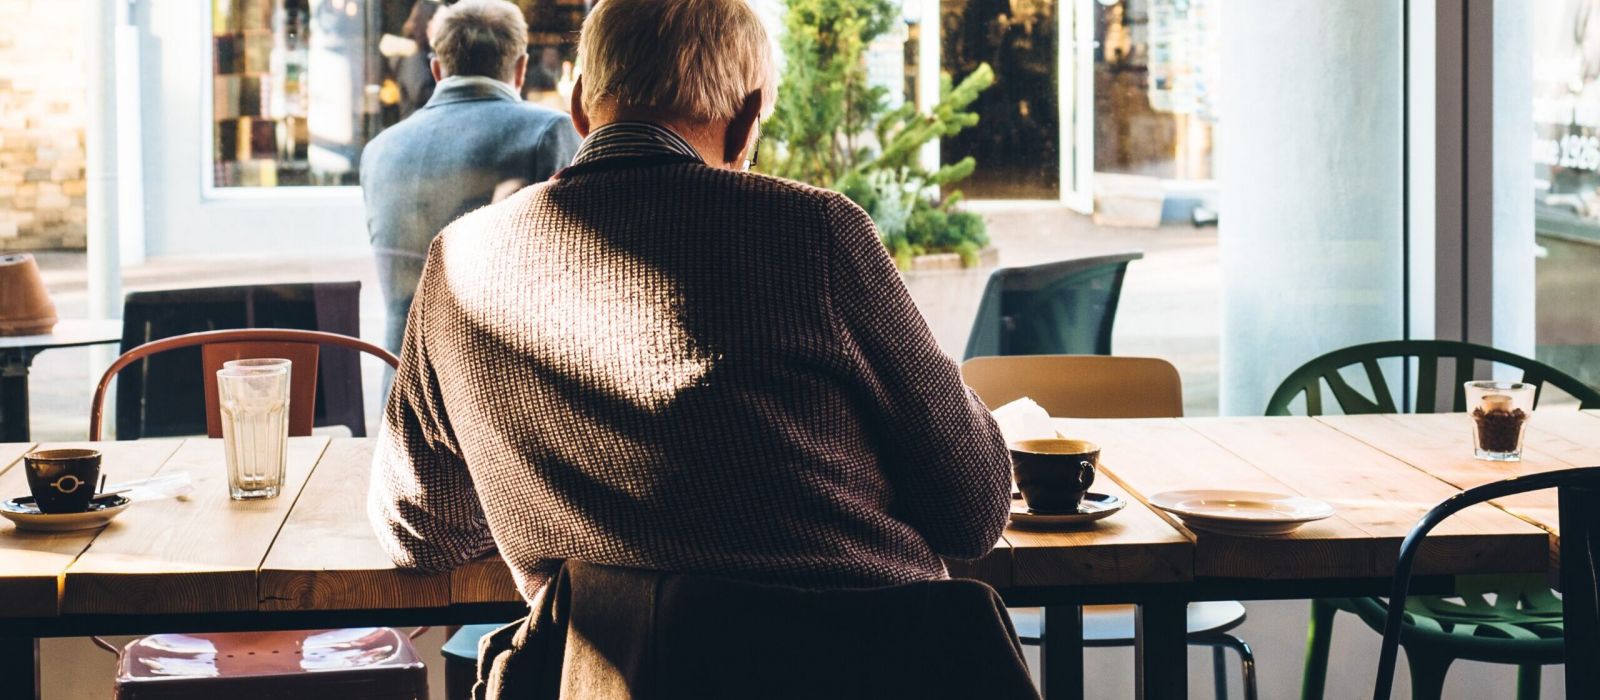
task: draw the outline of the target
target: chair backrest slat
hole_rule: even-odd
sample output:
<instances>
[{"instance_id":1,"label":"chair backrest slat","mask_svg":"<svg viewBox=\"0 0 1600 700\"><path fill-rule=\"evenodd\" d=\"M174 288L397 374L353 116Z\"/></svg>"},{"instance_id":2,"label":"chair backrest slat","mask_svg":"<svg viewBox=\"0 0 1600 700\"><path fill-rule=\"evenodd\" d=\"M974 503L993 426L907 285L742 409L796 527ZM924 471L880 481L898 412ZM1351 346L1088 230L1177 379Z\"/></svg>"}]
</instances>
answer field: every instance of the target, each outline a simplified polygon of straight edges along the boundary
<instances>
[{"instance_id":1,"label":"chair backrest slat","mask_svg":"<svg viewBox=\"0 0 1600 700\"><path fill-rule=\"evenodd\" d=\"M1418 357L1417 390L1415 398L1412 404L1415 412L1422 413L1436 413L1438 366L1438 357L1430 354L1425 354Z\"/></svg>"},{"instance_id":2,"label":"chair backrest slat","mask_svg":"<svg viewBox=\"0 0 1600 700\"><path fill-rule=\"evenodd\" d=\"M252 342L220 342L201 345L203 382L208 436L212 438L222 438L221 410L216 373L228 360L278 358L291 360L289 416L288 425L290 437L312 435L321 345L310 343Z\"/></svg>"},{"instance_id":3,"label":"chair backrest slat","mask_svg":"<svg viewBox=\"0 0 1600 700\"><path fill-rule=\"evenodd\" d=\"M1394 413L1399 412L1394 402L1393 397L1376 358L1366 358L1362 362L1369 385L1372 389L1377 402L1377 411L1383 413Z\"/></svg>"},{"instance_id":4,"label":"chair backrest slat","mask_svg":"<svg viewBox=\"0 0 1600 700\"><path fill-rule=\"evenodd\" d=\"M1465 383L1471 381L1476 375L1476 358L1466 353L1456 354L1455 359L1456 363L1454 379L1452 387L1452 411L1458 413L1466 411Z\"/></svg>"}]
</instances>

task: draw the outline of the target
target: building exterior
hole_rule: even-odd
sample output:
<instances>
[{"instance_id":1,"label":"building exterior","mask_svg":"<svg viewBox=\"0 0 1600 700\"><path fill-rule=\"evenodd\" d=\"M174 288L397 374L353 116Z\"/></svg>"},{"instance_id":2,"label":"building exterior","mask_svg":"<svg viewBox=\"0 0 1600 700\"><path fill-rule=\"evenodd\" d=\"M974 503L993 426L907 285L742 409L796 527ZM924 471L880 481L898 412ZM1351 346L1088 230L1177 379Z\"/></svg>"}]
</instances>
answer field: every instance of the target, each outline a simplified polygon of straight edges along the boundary
<instances>
[{"instance_id":1,"label":"building exterior","mask_svg":"<svg viewBox=\"0 0 1600 700\"><path fill-rule=\"evenodd\" d=\"M86 105L81 27L84 19L85 0L0 0L0 251L84 247L86 239L86 196L84 130Z\"/></svg>"}]
</instances>

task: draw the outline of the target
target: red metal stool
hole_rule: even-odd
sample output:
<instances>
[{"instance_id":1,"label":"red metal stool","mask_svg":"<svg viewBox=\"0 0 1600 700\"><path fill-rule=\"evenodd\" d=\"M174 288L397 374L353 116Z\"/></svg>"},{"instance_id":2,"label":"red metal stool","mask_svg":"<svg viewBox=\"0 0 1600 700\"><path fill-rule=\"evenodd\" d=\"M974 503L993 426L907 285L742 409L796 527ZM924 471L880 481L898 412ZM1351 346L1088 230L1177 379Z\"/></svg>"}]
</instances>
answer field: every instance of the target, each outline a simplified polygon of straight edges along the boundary
<instances>
[{"instance_id":1,"label":"red metal stool","mask_svg":"<svg viewBox=\"0 0 1600 700\"><path fill-rule=\"evenodd\" d=\"M115 700L186 700L202 698L226 698L230 700L258 700L293 698L300 700L428 700L427 672L408 636L392 628L356 628L270 632L152 635L132 641L120 652L114 696Z\"/></svg>"}]
</instances>

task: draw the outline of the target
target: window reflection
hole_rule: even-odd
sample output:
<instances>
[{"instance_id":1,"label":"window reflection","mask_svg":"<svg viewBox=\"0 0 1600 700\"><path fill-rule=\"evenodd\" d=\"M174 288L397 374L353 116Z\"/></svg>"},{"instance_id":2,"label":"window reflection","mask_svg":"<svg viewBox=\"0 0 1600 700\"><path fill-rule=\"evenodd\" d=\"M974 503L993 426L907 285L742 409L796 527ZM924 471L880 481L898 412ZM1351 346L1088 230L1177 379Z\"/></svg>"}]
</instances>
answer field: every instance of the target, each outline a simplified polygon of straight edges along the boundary
<instances>
[{"instance_id":1,"label":"window reflection","mask_svg":"<svg viewBox=\"0 0 1600 700\"><path fill-rule=\"evenodd\" d=\"M380 131L425 106L434 87L426 28L441 4L436 0L211 0L213 186L220 188L357 184L361 149ZM572 78L576 36L591 0L515 0L528 20L530 61L524 96L531 102L563 110Z\"/></svg>"},{"instance_id":2,"label":"window reflection","mask_svg":"<svg viewBox=\"0 0 1600 700\"><path fill-rule=\"evenodd\" d=\"M1533 152L1536 241L1540 251L1536 269L1537 357L1592 384L1600 384L1600 319L1591 310L1592 300L1600 296L1600 175L1600 0L1551 0L1534 4L1533 81Z\"/></svg>"},{"instance_id":3,"label":"window reflection","mask_svg":"<svg viewBox=\"0 0 1600 700\"><path fill-rule=\"evenodd\" d=\"M1053 0L944 0L942 7L943 43L941 47L943 69L957 78L971 74L981 64L988 63L996 74L996 82L972 105L980 116L979 126L942 141L941 160L947 165L972 155L979 165L973 177L959 187L969 198L1054 199L1059 197L1061 141L1058 64L1059 32L1058 3Z\"/></svg>"}]
</instances>

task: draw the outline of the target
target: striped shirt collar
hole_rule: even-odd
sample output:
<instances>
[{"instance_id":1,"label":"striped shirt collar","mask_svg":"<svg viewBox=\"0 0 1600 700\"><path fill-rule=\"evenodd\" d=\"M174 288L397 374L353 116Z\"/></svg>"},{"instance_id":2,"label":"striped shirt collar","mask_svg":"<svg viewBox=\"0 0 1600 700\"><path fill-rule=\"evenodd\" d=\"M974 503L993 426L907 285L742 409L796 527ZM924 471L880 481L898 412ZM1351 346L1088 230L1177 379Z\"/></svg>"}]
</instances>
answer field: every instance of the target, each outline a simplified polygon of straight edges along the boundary
<instances>
[{"instance_id":1,"label":"striped shirt collar","mask_svg":"<svg viewBox=\"0 0 1600 700\"><path fill-rule=\"evenodd\" d=\"M699 152L684 139L671 130L651 123L634 121L608 123L592 131L582 143L574 157L571 165L580 165L605 158L674 154L692 158L697 161L704 162Z\"/></svg>"}]
</instances>

